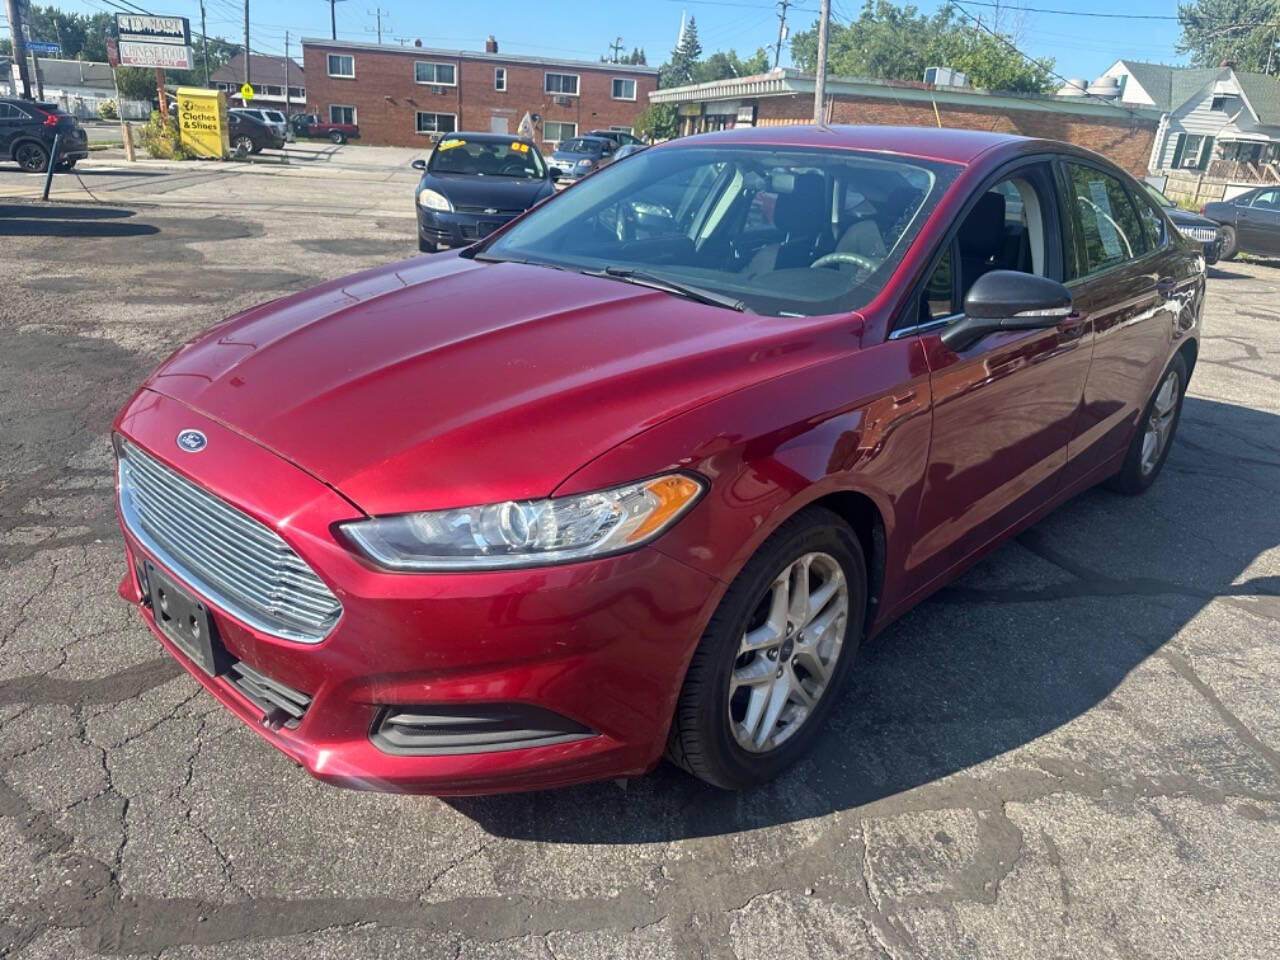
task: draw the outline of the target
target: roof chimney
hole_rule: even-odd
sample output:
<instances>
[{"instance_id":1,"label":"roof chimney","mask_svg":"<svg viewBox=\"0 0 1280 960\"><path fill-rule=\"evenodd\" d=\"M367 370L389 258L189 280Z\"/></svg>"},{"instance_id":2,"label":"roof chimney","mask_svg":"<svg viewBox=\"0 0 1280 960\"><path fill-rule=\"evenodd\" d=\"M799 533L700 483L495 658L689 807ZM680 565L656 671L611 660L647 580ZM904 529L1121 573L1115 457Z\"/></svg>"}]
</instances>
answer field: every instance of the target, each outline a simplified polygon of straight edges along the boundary
<instances>
[{"instance_id":1,"label":"roof chimney","mask_svg":"<svg viewBox=\"0 0 1280 960\"><path fill-rule=\"evenodd\" d=\"M491 54L496 54L498 51L498 45L494 35L490 34L487 38L485 44L485 52Z\"/></svg>"},{"instance_id":2,"label":"roof chimney","mask_svg":"<svg viewBox=\"0 0 1280 960\"><path fill-rule=\"evenodd\" d=\"M414 43L415 47L420 48L423 46L421 38L417 38Z\"/></svg>"}]
</instances>

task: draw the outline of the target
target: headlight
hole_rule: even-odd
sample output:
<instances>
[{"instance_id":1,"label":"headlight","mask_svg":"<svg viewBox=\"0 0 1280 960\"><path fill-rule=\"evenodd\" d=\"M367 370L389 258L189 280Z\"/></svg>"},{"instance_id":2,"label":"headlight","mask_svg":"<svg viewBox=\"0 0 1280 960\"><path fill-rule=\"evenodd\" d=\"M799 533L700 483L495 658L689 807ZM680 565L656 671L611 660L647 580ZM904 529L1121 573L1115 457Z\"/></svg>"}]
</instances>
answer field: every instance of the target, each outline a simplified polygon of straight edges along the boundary
<instances>
[{"instance_id":1,"label":"headlight","mask_svg":"<svg viewBox=\"0 0 1280 960\"><path fill-rule=\"evenodd\" d=\"M705 489L702 481L683 474L671 474L593 493L534 501L511 501L481 506L375 518L342 524L342 530L364 554L383 568L405 571L477 570L534 566L599 557L631 549L656 538L694 505Z\"/></svg>"},{"instance_id":2,"label":"headlight","mask_svg":"<svg viewBox=\"0 0 1280 960\"><path fill-rule=\"evenodd\" d=\"M428 188L424 188L418 192L418 203L426 209L448 212L453 212L453 207L450 201L443 194Z\"/></svg>"},{"instance_id":3,"label":"headlight","mask_svg":"<svg viewBox=\"0 0 1280 960\"><path fill-rule=\"evenodd\" d=\"M590 166L592 162L589 158L585 158L578 161L576 165L584 168Z\"/></svg>"}]
</instances>

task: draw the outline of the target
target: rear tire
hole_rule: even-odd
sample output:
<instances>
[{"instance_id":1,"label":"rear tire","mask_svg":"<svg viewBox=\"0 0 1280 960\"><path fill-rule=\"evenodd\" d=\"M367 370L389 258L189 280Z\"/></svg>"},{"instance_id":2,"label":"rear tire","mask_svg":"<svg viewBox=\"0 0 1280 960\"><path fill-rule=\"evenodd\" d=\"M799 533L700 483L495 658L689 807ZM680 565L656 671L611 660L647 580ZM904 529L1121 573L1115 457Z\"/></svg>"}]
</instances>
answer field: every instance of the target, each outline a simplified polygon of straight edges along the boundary
<instances>
[{"instance_id":1,"label":"rear tire","mask_svg":"<svg viewBox=\"0 0 1280 960\"><path fill-rule=\"evenodd\" d=\"M23 171L31 173L41 173L46 171L49 163L49 153L42 145L32 142L25 142L18 145L13 154L14 159Z\"/></svg>"},{"instance_id":2,"label":"rear tire","mask_svg":"<svg viewBox=\"0 0 1280 960\"><path fill-rule=\"evenodd\" d=\"M336 145L341 145L347 142L346 136L341 131L332 131L329 135L330 141Z\"/></svg>"},{"instance_id":3,"label":"rear tire","mask_svg":"<svg viewBox=\"0 0 1280 960\"><path fill-rule=\"evenodd\" d=\"M231 146L238 155L247 156L254 152L254 143L251 137L245 134L240 134L231 141Z\"/></svg>"},{"instance_id":4,"label":"rear tire","mask_svg":"<svg viewBox=\"0 0 1280 960\"><path fill-rule=\"evenodd\" d=\"M866 606L866 566L858 538L839 516L823 508L811 507L790 518L763 544L731 584L693 654L674 712L666 758L706 782L725 789L740 789L769 781L807 753L845 683L862 637Z\"/></svg>"},{"instance_id":5,"label":"rear tire","mask_svg":"<svg viewBox=\"0 0 1280 960\"><path fill-rule=\"evenodd\" d=\"M1222 240L1219 255L1220 260L1230 260L1234 258L1238 252L1237 243L1237 236L1234 228L1229 226L1222 226Z\"/></svg>"},{"instance_id":6,"label":"rear tire","mask_svg":"<svg viewBox=\"0 0 1280 960\"><path fill-rule=\"evenodd\" d=\"M1129 447L1122 469L1107 482L1112 490L1130 495L1140 494L1150 487L1162 470L1175 436L1187 384L1188 373L1185 359L1179 353L1163 373L1139 420Z\"/></svg>"}]
</instances>

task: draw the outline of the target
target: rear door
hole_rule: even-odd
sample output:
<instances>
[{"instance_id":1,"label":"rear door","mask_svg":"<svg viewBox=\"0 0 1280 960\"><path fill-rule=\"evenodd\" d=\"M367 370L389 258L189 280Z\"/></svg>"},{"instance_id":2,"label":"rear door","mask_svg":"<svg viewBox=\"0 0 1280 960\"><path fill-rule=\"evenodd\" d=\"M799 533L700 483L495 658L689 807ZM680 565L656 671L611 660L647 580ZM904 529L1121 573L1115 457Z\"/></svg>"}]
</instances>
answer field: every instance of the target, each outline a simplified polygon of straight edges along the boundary
<instances>
[{"instance_id":1,"label":"rear door","mask_svg":"<svg viewBox=\"0 0 1280 960\"><path fill-rule=\"evenodd\" d=\"M1062 207L1051 161L1024 162L1007 169L981 189L927 279L914 310L929 367L934 403L932 441L917 522L917 537L908 560L908 582L913 589L927 589L1050 500L1059 488L1070 433L1080 403L1091 354L1085 324L1075 315L1056 328L995 333L955 353L940 340L944 328L962 318L963 298L978 276L995 269L1011 269L1060 279L1064 277Z\"/></svg>"},{"instance_id":2,"label":"rear door","mask_svg":"<svg viewBox=\"0 0 1280 960\"><path fill-rule=\"evenodd\" d=\"M18 108L4 102L0 102L0 159L8 160L17 128L17 118Z\"/></svg>"},{"instance_id":3,"label":"rear door","mask_svg":"<svg viewBox=\"0 0 1280 960\"><path fill-rule=\"evenodd\" d=\"M1179 285L1186 281L1178 275L1185 257L1163 230L1154 231L1146 198L1130 188L1113 169L1073 158L1063 161L1059 172L1067 195L1072 238L1067 283L1077 306L1087 312L1094 339L1092 362L1069 447L1066 484L1108 469L1124 454L1139 415L1168 357L1173 334Z\"/></svg>"}]
</instances>

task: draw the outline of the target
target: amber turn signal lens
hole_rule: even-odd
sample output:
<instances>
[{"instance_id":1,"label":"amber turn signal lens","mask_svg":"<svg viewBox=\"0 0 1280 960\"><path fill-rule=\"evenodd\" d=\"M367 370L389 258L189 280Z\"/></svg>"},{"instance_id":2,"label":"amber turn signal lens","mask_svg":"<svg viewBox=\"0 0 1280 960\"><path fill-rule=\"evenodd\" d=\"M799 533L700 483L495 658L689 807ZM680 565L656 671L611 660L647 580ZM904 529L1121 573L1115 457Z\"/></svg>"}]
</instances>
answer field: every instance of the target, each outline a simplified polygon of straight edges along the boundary
<instances>
[{"instance_id":1,"label":"amber turn signal lens","mask_svg":"<svg viewBox=\"0 0 1280 960\"><path fill-rule=\"evenodd\" d=\"M677 475L659 477L644 484L644 488L648 494L657 500L657 505L641 524L635 528L627 538L627 542L636 542L644 539L663 526L701 492L701 486L689 477Z\"/></svg>"}]
</instances>

